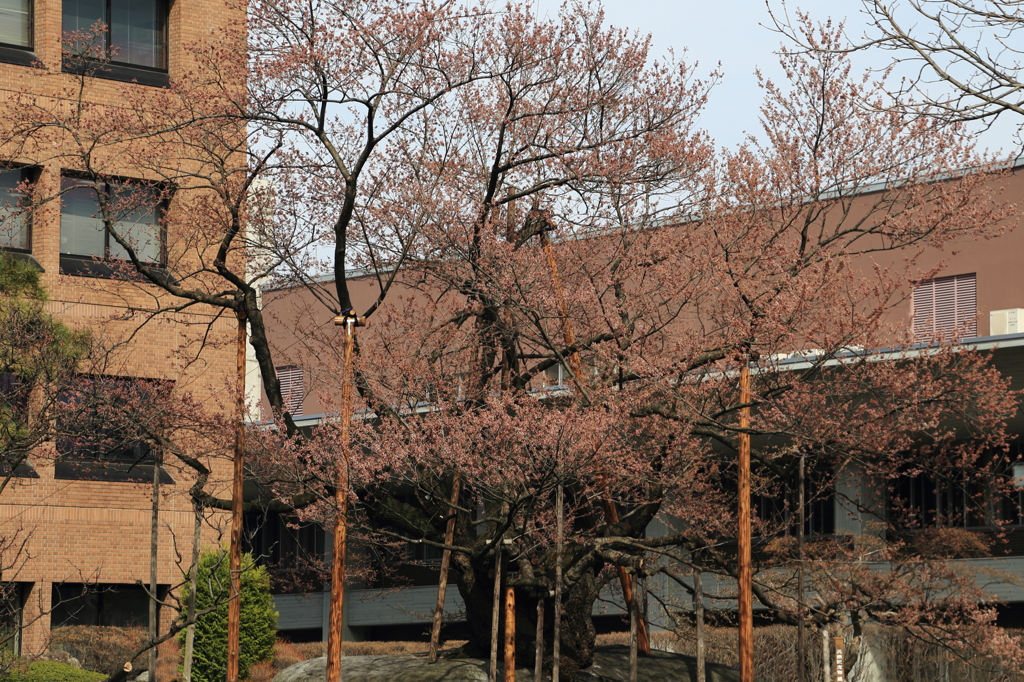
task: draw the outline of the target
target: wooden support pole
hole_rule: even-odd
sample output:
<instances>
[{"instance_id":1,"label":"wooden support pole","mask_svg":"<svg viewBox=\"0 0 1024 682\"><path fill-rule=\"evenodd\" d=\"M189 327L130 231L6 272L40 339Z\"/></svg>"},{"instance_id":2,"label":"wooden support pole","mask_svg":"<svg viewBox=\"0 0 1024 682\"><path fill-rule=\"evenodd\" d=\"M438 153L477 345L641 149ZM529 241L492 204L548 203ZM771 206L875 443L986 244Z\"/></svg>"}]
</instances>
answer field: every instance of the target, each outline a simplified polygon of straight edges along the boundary
<instances>
[{"instance_id":1,"label":"wooden support pole","mask_svg":"<svg viewBox=\"0 0 1024 682\"><path fill-rule=\"evenodd\" d=\"M554 287L562 321L563 342L567 348L572 348L577 344L559 272L550 241L546 232L541 232L540 238ZM572 351L567 358L575 383L582 394L585 390L582 364L578 353ZM606 521L611 524L620 523L616 506L607 490L602 490L601 504L605 514ZM632 598L633 588L631 577L622 566L618 570L624 601L628 604ZM638 645L641 652L645 655L650 655L650 643L645 622L640 622L639 626Z\"/></svg>"},{"instance_id":2,"label":"wooden support pole","mask_svg":"<svg viewBox=\"0 0 1024 682\"><path fill-rule=\"evenodd\" d=\"M801 452L799 464L798 499L798 572L797 579L798 639L797 647L798 669L797 682L806 682L807 655L806 642L805 607L805 570L804 566L806 510L805 489L805 453Z\"/></svg>"},{"instance_id":3,"label":"wooden support pole","mask_svg":"<svg viewBox=\"0 0 1024 682\"><path fill-rule=\"evenodd\" d=\"M636 596L636 591L634 591L631 599L627 600L626 604L629 614L629 682L638 682L638 626L640 619L639 605Z\"/></svg>"},{"instance_id":4,"label":"wooden support pole","mask_svg":"<svg viewBox=\"0 0 1024 682\"><path fill-rule=\"evenodd\" d=\"M561 624L562 594L563 562L564 534L564 488L561 478L559 478L556 495L556 552L555 581L553 598L554 602L553 637L553 657L552 678L553 682L559 682L560 666L560 646Z\"/></svg>"},{"instance_id":5,"label":"wooden support pole","mask_svg":"<svg viewBox=\"0 0 1024 682\"><path fill-rule=\"evenodd\" d=\"M227 640L227 682L238 682L239 676L240 644L240 593L244 471L245 417L245 376L246 311L240 307L236 312L237 323L236 354L237 387L236 394L237 422L233 460L232 509L229 554L230 595L228 607Z\"/></svg>"},{"instance_id":6,"label":"wooden support pole","mask_svg":"<svg viewBox=\"0 0 1024 682\"><path fill-rule=\"evenodd\" d=\"M693 597L696 625L696 663L697 671L696 682L706 682L705 632L704 623L704 598L702 586L702 577L700 568L693 568L694 592Z\"/></svg>"},{"instance_id":7,"label":"wooden support pole","mask_svg":"<svg viewBox=\"0 0 1024 682\"><path fill-rule=\"evenodd\" d=\"M331 593L328 626L328 641L326 667L326 682L340 682L342 678L341 661L342 653L347 534L347 510L349 489L350 441L353 395L352 365L355 337L355 326L365 326L364 318L348 315L335 317L335 324L344 326L343 365L341 381L340 440L342 459L336 472L335 489L336 516L333 531L333 543Z\"/></svg>"},{"instance_id":8,"label":"wooden support pole","mask_svg":"<svg viewBox=\"0 0 1024 682\"><path fill-rule=\"evenodd\" d=\"M443 551L441 564L438 590L433 618L428 659L429 664L437 662L441 627L451 556L451 551L447 547ZM460 474L456 470L453 480L444 540L445 546L451 546L454 540L454 533L456 521L457 508L461 484Z\"/></svg>"},{"instance_id":9,"label":"wooden support pole","mask_svg":"<svg viewBox=\"0 0 1024 682\"><path fill-rule=\"evenodd\" d=\"M534 682L542 682L543 675L544 635L544 619L545 599L542 595L538 600L537 607L536 623L535 652Z\"/></svg>"},{"instance_id":10,"label":"wooden support pole","mask_svg":"<svg viewBox=\"0 0 1024 682\"><path fill-rule=\"evenodd\" d=\"M516 658L516 611L515 592L513 587L506 585L504 603L504 637L503 680L507 682L515 680Z\"/></svg>"},{"instance_id":11,"label":"wooden support pole","mask_svg":"<svg viewBox=\"0 0 1024 682\"><path fill-rule=\"evenodd\" d=\"M161 459L158 454L154 461L152 487L151 531L150 562L150 589L148 633L152 642L158 635L158 613L159 609L158 592L158 548ZM152 647L149 652L148 671L148 679L152 682L157 682L157 673L158 647Z\"/></svg>"},{"instance_id":12,"label":"wooden support pole","mask_svg":"<svg viewBox=\"0 0 1024 682\"><path fill-rule=\"evenodd\" d=\"M737 539L738 563L739 653L740 682L753 682L753 631L752 608L752 575L750 509L750 434L742 430L739 436L738 492L738 528ZM743 430L748 429L750 424L750 412L749 405L751 398L749 357L743 356L740 372L740 386L739 401L742 406L739 415L739 428Z\"/></svg>"},{"instance_id":13,"label":"wooden support pole","mask_svg":"<svg viewBox=\"0 0 1024 682\"><path fill-rule=\"evenodd\" d=\"M497 661L499 629L500 622L499 615L501 608L501 591L503 568L501 539L495 545L495 555L494 585L492 607L491 641L490 660L488 678L489 682L497 682Z\"/></svg>"}]
</instances>

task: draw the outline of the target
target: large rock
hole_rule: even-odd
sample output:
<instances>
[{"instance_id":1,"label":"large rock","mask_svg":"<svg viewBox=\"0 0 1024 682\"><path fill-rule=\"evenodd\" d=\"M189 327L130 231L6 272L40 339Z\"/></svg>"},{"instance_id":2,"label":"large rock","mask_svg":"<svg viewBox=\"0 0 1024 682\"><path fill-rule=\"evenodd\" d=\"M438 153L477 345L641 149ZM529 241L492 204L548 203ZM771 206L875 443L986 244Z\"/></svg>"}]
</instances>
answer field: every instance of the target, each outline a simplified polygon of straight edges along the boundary
<instances>
[{"instance_id":1,"label":"large rock","mask_svg":"<svg viewBox=\"0 0 1024 682\"><path fill-rule=\"evenodd\" d=\"M391 656L352 656L343 658L342 678L346 682L487 682L488 662L480 659L456 658L442 660L433 665L428 664L425 655L395 655ZM655 650L650 657L640 656L638 678L643 681L690 682L696 679L696 667L694 658ZM624 646L600 646L595 651L593 665L578 676L578 682L627 682L629 678L629 649ZM273 682L324 682L326 675L326 659L322 657L300 663L283 670L275 677ZM707 682L739 682L739 673L734 669L709 663L707 667ZM517 669L516 682L533 682L533 670Z\"/></svg>"}]
</instances>

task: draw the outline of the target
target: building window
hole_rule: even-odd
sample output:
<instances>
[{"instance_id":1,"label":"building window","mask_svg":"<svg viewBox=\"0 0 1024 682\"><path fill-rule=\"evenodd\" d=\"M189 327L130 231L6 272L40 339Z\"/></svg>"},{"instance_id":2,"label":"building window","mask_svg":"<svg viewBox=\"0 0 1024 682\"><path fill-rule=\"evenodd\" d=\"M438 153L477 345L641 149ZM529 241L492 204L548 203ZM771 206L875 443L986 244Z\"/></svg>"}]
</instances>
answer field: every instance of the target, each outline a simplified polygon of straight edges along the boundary
<instances>
[{"instance_id":1,"label":"building window","mask_svg":"<svg viewBox=\"0 0 1024 682\"><path fill-rule=\"evenodd\" d=\"M59 398L61 405L56 422L57 437L55 443L59 459L55 466L55 479L98 480L122 482L147 482L152 480L155 455L146 437L146 430L160 427L161 406L171 386L170 382L119 377L81 377L73 388L63 392ZM164 471L160 476L163 482L174 483Z\"/></svg>"},{"instance_id":2,"label":"building window","mask_svg":"<svg viewBox=\"0 0 1024 682\"><path fill-rule=\"evenodd\" d=\"M167 41L166 37L167 9L165 0L64 0L62 28L65 34L72 34L78 40L67 46L68 50L78 58L107 60L111 63L166 71Z\"/></svg>"},{"instance_id":3,"label":"building window","mask_svg":"<svg viewBox=\"0 0 1024 682\"><path fill-rule=\"evenodd\" d=\"M924 342L937 338L966 337L977 337L977 314L976 273L971 273L938 278L921 282L914 288L912 299L913 330L915 341Z\"/></svg>"},{"instance_id":4,"label":"building window","mask_svg":"<svg viewBox=\"0 0 1024 682\"><path fill-rule=\"evenodd\" d=\"M33 583L9 582L0 582L0 651L9 655L18 656L21 652L21 633L23 625L23 608Z\"/></svg>"},{"instance_id":5,"label":"building window","mask_svg":"<svg viewBox=\"0 0 1024 682\"><path fill-rule=\"evenodd\" d=\"M139 260L146 263L158 265L163 261L163 237L160 219L162 210L159 189L151 186L113 182L99 183L65 176L62 180L61 256L110 260L128 260L128 252L114 237L104 222L97 192L103 192L114 229L126 243L130 244Z\"/></svg>"},{"instance_id":6,"label":"building window","mask_svg":"<svg viewBox=\"0 0 1024 682\"><path fill-rule=\"evenodd\" d=\"M0 0L0 45L17 48L31 50L33 45L32 34L32 0Z\"/></svg>"},{"instance_id":7,"label":"building window","mask_svg":"<svg viewBox=\"0 0 1024 682\"><path fill-rule=\"evenodd\" d=\"M31 216L27 209L28 198L24 192L25 183L32 181L29 169L0 169L0 248L28 251L31 247L30 234Z\"/></svg>"},{"instance_id":8,"label":"building window","mask_svg":"<svg viewBox=\"0 0 1024 682\"><path fill-rule=\"evenodd\" d=\"M83 625L126 627L137 627L147 623L150 598L145 588L139 585L119 584L55 583L52 587L51 627L55 628L64 626ZM167 595L167 585L158 585L158 598L162 600Z\"/></svg>"},{"instance_id":9,"label":"building window","mask_svg":"<svg viewBox=\"0 0 1024 682\"><path fill-rule=\"evenodd\" d=\"M302 369L295 366L286 366L276 368L285 409L293 416L303 415L304 382Z\"/></svg>"}]
</instances>

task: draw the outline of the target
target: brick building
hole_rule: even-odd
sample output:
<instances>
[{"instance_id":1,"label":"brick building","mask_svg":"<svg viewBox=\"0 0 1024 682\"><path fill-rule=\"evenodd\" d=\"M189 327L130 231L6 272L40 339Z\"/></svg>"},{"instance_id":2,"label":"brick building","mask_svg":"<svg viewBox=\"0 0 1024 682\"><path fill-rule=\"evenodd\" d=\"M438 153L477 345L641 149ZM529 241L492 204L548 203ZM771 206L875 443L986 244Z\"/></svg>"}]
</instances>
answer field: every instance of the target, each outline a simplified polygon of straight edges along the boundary
<instances>
[{"instance_id":1,"label":"brick building","mask_svg":"<svg viewBox=\"0 0 1024 682\"><path fill-rule=\"evenodd\" d=\"M5 136L0 142L0 186L7 202L20 181L36 182L36 197L54 197L64 191L60 201L39 201L19 228L4 231L0 246L41 269L50 312L71 327L91 329L117 350L109 356L104 374L129 380L134 377L171 382L175 391L189 391L210 408L231 402L224 393L235 370L234 348L216 343L234 338L234 321L218 321L213 310L195 307L183 313L163 314L143 326L122 317L128 306L151 307L162 294L152 285L117 281L113 271L124 256L96 218L96 190L77 186L78 176L60 162L60 149L41 152ZM149 579L152 465L115 462L69 466L60 447L49 443L30 462L30 472L14 479L0 500L0 535L29 538L19 557L4 557L5 580L17 581L21 616L20 651L29 655L45 648L50 628L65 623L146 625L147 598L140 585ZM114 118L128 99L138 107L193 66L186 45L207 40L243 12L224 0L140 0L129 3L75 0L0 0L0 107L9 122L33 103L59 111L86 105L94 116ZM179 584L188 565L179 565L176 554L188 555L193 524L187 471L166 462L162 476L158 581L163 588ZM175 211L174 199L130 216L141 259L175 273L189 256L176 246L178 238L173 221L161 221L162 213ZM109 50L110 62L84 73L77 63L62 59L62 48L74 51L83 35L101 24L109 28L95 35L99 51ZM104 150L104 172L124 178L138 192L152 178L138 161L113 148ZM211 492L225 494L230 464L211 455ZM205 545L217 544L225 517L214 515L206 527ZM184 360L179 351L205 338ZM81 88L80 104L66 98ZM106 191L116 194L115 182L109 182ZM165 625L172 614L161 614Z\"/></svg>"}]
</instances>

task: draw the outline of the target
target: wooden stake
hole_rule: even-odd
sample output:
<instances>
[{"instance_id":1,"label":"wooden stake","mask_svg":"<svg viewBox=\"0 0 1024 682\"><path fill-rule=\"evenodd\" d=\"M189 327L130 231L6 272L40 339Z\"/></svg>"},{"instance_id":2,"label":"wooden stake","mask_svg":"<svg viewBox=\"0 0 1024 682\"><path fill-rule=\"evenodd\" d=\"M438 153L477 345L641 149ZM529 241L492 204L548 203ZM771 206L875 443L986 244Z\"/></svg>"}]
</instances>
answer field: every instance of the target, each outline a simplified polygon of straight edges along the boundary
<instances>
[{"instance_id":1,"label":"wooden stake","mask_svg":"<svg viewBox=\"0 0 1024 682\"><path fill-rule=\"evenodd\" d=\"M365 324L362 319L352 316L335 317L335 324L344 324L343 371L341 381L340 439L343 459L336 475L335 488L336 515L333 532L332 572L326 668L326 682L340 682L342 678L341 664L343 635L344 591L347 533L347 509L349 488L350 432L352 412L352 358L354 349L355 327Z\"/></svg>"},{"instance_id":2,"label":"wooden stake","mask_svg":"<svg viewBox=\"0 0 1024 682\"><path fill-rule=\"evenodd\" d=\"M535 657L534 682L542 682L543 668L544 640L544 614L545 600L543 596L538 599L536 622Z\"/></svg>"},{"instance_id":3,"label":"wooden stake","mask_svg":"<svg viewBox=\"0 0 1024 682\"><path fill-rule=\"evenodd\" d=\"M700 568L693 568L694 592L693 598L696 623L696 659L697 673L696 682L706 682L705 638L704 625L704 599L702 587L702 577Z\"/></svg>"},{"instance_id":4,"label":"wooden stake","mask_svg":"<svg viewBox=\"0 0 1024 682\"><path fill-rule=\"evenodd\" d=\"M499 539L495 546L495 568L492 613L491 636L491 644L489 674L488 678L489 682L497 682L497 661L499 626L499 613L501 605L501 588L503 568L502 563L502 553L501 540Z\"/></svg>"},{"instance_id":5,"label":"wooden stake","mask_svg":"<svg viewBox=\"0 0 1024 682\"><path fill-rule=\"evenodd\" d=\"M559 478L556 495L556 558L554 596L553 645L553 659L552 678L553 682L559 682L560 666L560 640L562 597L562 579L564 532L564 488L561 478Z\"/></svg>"},{"instance_id":6,"label":"wooden stake","mask_svg":"<svg viewBox=\"0 0 1024 682\"><path fill-rule=\"evenodd\" d=\"M504 604L505 621L504 644L504 661L503 680L507 682L515 680L516 657L516 609L514 588L506 585Z\"/></svg>"},{"instance_id":7,"label":"wooden stake","mask_svg":"<svg viewBox=\"0 0 1024 682\"><path fill-rule=\"evenodd\" d=\"M195 626L195 595L198 584L198 566L200 555L202 515L202 509L198 501L193 498L194 523L190 571L189 578L189 596L186 608L186 617L189 624L186 631L186 640L183 655L183 665L182 682L192 682L192 672Z\"/></svg>"},{"instance_id":8,"label":"wooden stake","mask_svg":"<svg viewBox=\"0 0 1024 682\"><path fill-rule=\"evenodd\" d=\"M827 624L824 624L820 631L820 635L822 651L822 663L823 661L822 678L823 682L832 682L831 675L831 653L829 639L829 629Z\"/></svg>"},{"instance_id":9,"label":"wooden stake","mask_svg":"<svg viewBox=\"0 0 1024 682\"><path fill-rule=\"evenodd\" d=\"M750 518L750 434L742 431L739 435L738 495L738 597L739 621L739 662L741 682L753 682L753 641L752 596L751 535ZM744 355L740 372L740 387L739 402L745 406L740 409L739 420L740 429L749 429L750 411L748 406L751 400L749 359Z\"/></svg>"},{"instance_id":10,"label":"wooden stake","mask_svg":"<svg viewBox=\"0 0 1024 682\"><path fill-rule=\"evenodd\" d=\"M450 549L445 548L443 552L440 570L439 584L434 613L428 659L429 663L437 662L440 635L451 555ZM459 472L455 472L453 479L449 508L449 517L447 521L444 541L446 546L452 545L454 538L454 533L456 521L456 510L459 498L461 481Z\"/></svg>"},{"instance_id":11,"label":"wooden stake","mask_svg":"<svg viewBox=\"0 0 1024 682\"><path fill-rule=\"evenodd\" d=\"M798 568L797 597L798 619L798 671L797 682L805 682L807 662L805 616L804 602L805 598L805 580L804 553L806 513L805 504L805 453L801 452L799 464L798 499Z\"/></svg>"},{"instance_id":12,"label":"wooden stake","mask_svg":"<svg viewBox=\"0 0 1024 682\"><path fill-rule=\"evenodd\" d=\"M151 530L150 565L150 582L149 623L149 637L154 641L158 635L158 546L161 462L159 455L154 459L152 489ZM148 670L149 680L153 682L157 681L157 669L158 647L152 647L149 652Z\"/></svg>"},{"instance_id":13,"label":"wooden stake","mask_svg":"<svg viewBox=\"0 0 1024 682\"><path fill-rule=\"evenodd\" d=\"M236 398L237 420L233 467L232 498L232 513L229 554L230 596L228 607L227 640L227 682L238 682L239 674L240 638L240 585L244 473L245 409L245 373L246 313L244 309L238 309L236 315L238 324L236 342L237 394Z\"/></svg>"},{"instance_id":14,"label":"wooden stake","mask_svg":"<svg viewBox=\"0 0 1024 682\"><path fill-rule=\"evenodd\" d=\"M627 608L629 612L629 621L630 625L629 636L630 643L629 656L629 682L638 682L638 662L637 658L638 648L638 624L640 620L639 607L635 591L632 598L626 602Z\"/></svg>"}]
</instances>

